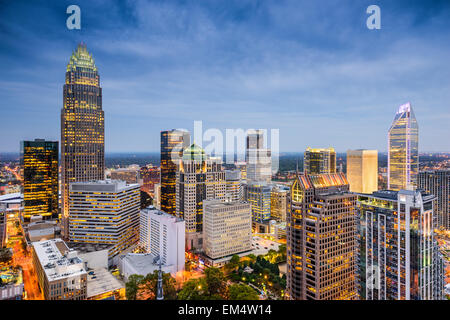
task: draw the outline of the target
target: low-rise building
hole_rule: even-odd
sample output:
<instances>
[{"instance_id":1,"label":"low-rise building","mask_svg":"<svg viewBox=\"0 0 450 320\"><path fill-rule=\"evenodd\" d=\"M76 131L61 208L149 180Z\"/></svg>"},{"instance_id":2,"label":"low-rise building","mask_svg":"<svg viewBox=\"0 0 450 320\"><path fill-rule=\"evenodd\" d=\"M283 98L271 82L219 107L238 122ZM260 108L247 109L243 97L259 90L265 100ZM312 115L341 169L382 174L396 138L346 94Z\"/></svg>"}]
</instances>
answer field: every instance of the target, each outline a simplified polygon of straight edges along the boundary
<instances>
[{"instance_id":1,"label":"low-rise building","mask_svg":"<svg viewBox=\"0 0 450 320\"><path fill-rule=\"evenodd\" d=\"M78 256L77 251L69 249L62 239L53 239L51 240L41 241L32 243L33 250L33 262L37 274L39 287L46 301L47 300L82 300L87 298L87 273L85 269L83 261Z\"/></svg>"}]
</instances>

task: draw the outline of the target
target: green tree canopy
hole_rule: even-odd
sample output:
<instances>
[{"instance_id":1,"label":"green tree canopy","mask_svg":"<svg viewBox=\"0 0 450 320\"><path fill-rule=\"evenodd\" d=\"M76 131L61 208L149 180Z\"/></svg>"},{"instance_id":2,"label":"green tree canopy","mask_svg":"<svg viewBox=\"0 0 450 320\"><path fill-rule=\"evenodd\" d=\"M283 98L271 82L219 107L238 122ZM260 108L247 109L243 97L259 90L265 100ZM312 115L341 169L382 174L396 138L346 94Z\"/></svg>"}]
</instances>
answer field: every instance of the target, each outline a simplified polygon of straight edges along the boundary
<instances>
[{"instance_id":1,"label":"green tree canopy","mask_svg":"<svg viewBox=\"0 0 450 320\"><path fill-rule=\"evenodd\" d=\"M133 274L128 279L125 286L126 290L126 296L127 300L136 300L137 295L141 281L145 278L141 275Z\"/></svg>"},{"instance_id":2,"label":"green tree canopy","mask_svg":"<svg viewBox=\"0 0 450 320\"><path fill-rule=\"evenodd\" d=\"M229 287L229 299L232 300L259 300L259 298L258 294L254 289L247 285L241 284L234 284Z\"/></svg>"}]
</instances>

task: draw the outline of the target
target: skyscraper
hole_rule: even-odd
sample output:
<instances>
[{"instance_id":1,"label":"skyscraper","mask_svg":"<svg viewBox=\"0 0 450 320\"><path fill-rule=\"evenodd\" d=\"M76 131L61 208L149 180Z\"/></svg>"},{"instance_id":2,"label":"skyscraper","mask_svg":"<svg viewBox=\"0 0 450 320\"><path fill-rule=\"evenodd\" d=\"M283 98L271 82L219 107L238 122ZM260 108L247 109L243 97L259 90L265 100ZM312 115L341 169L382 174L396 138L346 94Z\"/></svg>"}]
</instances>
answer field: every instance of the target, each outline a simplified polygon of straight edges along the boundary
<instances>
[{"instance_id":1,"label":"skyscraper","mask_svg":"<svg viewBox=\"0 0 450 320\"><path fill-rule=\"evenodd\" d=\"M388 134L388 189L397 191L403 189L414 189L417 185L417 178L419 167L418 144L418 125L410 104L410 102L400 106L391 125Z\"/></svg>"},{"instance_id":2,"label":"skyscraper","mask_svg":"<svg viewBox=\"0 0 450 320\"><path fill-rule=\"evenodd\" d=\"M140 185L136 184L126 184L126 182L118 180L103 180L101 181L79 182L70 184L69 205L69 240L74 243L81 244L99 244L110 245L109 254L110 260L119 254L133 249L139 240Z\"/></svg>"},{"instance_id":3,"label":"skyscraper","mask_svg":"<svg viewBox=\"0 0 450 320\"><path fill-rule=\"evenodd\" d=\"M359 194L357 201L358 207L357 214L358 218L359 244L359 292L362 299L371 300L441 300L444 286L443 279L443 258L438 249L438 245L434 236L434 202L435 196L422 191L403 190L399 191L383 190L368 194Z\"/></svg>"},{"instance_id":4,"label":"skyscraper","mask_svg":"<svg viewBox=\"0 0 450 320\"><path fill-rule=\"evenodd\" d=\"M326 148L328 149L320 148L312 148L308 147L304 153L304 160L303 164L304 168L304 173L317 175L318 174L336 173L336 151L332 148Z\"/></svg>"},{"instance_id":5,"label":"skyscraper","mask_svg":"<svg viewBox=\"0 0 450 320\"><path fill-rule=\"evenodd\" d=\"M63 91L63 107L61 113L61 160L62 170L61 174L62 182L61 190L62 194L62 230L64 238L68 237L68 227L69 205L68 201L69 193L69 183L104 179L104 113L102 109L102 90L100 86L100 78L93 58L84 44L80 44L71 56L66 71L66 79Z\"/></svg>"},{"instance_id":6,"label":"skyscraper","mask_svg":"<svg viewBox=\"0 0 450 320\"><path fill-rule=\"evenodd\" d=\"M289 207L288 203L289 193L289 187L280 185L275 187L271 191L271 218L272 218L280 222L286 222L286 217Z\"/></svg>"},{"instance_id":7,"label":"skyscraper","mask_svg":"<svg viewBox=\"0 0 450 320\"><path fill-rule=\"evenodd\" d=\"M271 150L264 147L264 130L249 130L246 141L246 178L249 183L258 182L263 182L270 183L272 178L271 155Z\"/></svg>"},{"instance_id":8,"label":"skyscraper","mask_svg":"<svg viewBox=\"0 0 450 320\"><path fill-rule=\"evenodd\" d=\"M291 209L287 219L287 294L290 299L297 300L357 300L356 277L357 246L356 241L356 195L349 192L349 186L344 173L335 173L333 174L311 175L299 175L291 187Z\"/></svg>"},{"instance_id":9,"label":"skyscraper","mask_svg":"<svg viewBox=\"0 0 450 320\"><path fill-rule=\"evenodd\" d=\"M365 193L371 193L378 190L378 150L366 150L361 149L357 150L347 150L347 177L350 187L350 192Z\"/></svg>"},{"instance_id":10,"label":"skyscraper","mask_svg":"<svg viewBox=\"0 0 450 320\"><path fill-rule=\"evenodd\" d=\"M58 175L59 171L58 160L58 141L46 141L42 139L36 139L33 141L22 141L21 146L21 163L24 178L23 183L24 205L23 216L25 220L29 220L33 216L40 215L44 218L58 217Z\"/></svg>"},{"instance_id":11,"label":"skyscraper","mask_svg":"<svg viewBox=\"0 0 450 320\"><path fill-rule=\"evenodd\" d=\"M242 200L243 196L243 193L241 181L241 171L238 169L234 170L226 170L225 172L226 186L226 194L231 200L232 201L238 201Z\"/></svg>"},{"instance_id":12,"label":"skyscraper","mask_svg":"<svg viewBox=\"0 0 450 320\"><path fill-rule=\"evenodd\" d=\"M271 206L271 189L273 188L265 183L252 183L247 185L247 201L251 204L252 212L252 218L254 222L261 223L266 223L270 220ZM257 226L255 223L252 225Z\"/></svg>"},{"instance_id":13,"label":"skyscraper","mask_svg":"<svg viewBox=\"0 0 450 320\"><path fill-rule=\"evenodd\" d=\"M419 172L419 180L418 184L419 188L424 190L436 196L435 214L437 217L437 227L441 227L445 229L450 230L450 170L448 169L446 170L434 170Z\"/></svg>"},{"instance_id":14,"label":"skyscraper","mask_svg":"<svg viewBox=\"0 0 450 320\"><path fill-rule=\"evenodd\" d=\"M190 249L194 248L201 249L203 244L203 201L212 199L225 200L226 191L225 176L225 172L222 168L222 162L221 158L213 157L209 157L202 148L201 148L194 143L184 150L182 160L179 162L176 177L176 215L185 220L186 234L186 247Z\"/></svg>"},{"instance_id":15,"label":"skyscraper","mask_svg":"<svg viewBox=\"0 0 450 320\"><path fill-rule=\"evenodd\" d=\"M174 215L176 214L176 181L177 163L182 156L183 150L189 146L190 140L189 132L173 129L169 131L161 131L161 151L160 155L161 163L160 179L161 183L161 210L167 213Z\"/></svg>"}]
</instances>

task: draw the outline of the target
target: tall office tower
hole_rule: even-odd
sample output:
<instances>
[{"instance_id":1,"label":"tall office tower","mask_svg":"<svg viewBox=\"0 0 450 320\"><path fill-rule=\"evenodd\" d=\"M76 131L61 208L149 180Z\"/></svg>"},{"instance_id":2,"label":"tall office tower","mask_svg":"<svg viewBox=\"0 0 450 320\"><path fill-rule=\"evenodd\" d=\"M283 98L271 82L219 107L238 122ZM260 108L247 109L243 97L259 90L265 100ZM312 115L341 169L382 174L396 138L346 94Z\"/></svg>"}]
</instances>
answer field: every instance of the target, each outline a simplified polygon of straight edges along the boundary
<instances>
[{"instance_id":1,"label":"tall office tower","mask_svg":"<svg viewBox=\"0 0 450 320\"><path fill-rule=\"evenodd\" d=\"M270 149L264 148L264 130L249 130L246 141L246 178L248 182L264 182L269 183L271 182L272 174L271 153Z\"/></svg>"},{"instance_id":2,"label":"tall office tower","mask_svg":"<svg viewBox=\"0 0 450 320\"><path fill-rule=\"evenodd\" d=\"M224 200L226 195L225 172L222 168L222 162L221 158L207 156L204 150L194 143L184 150L182 159L179 163L176 178L176 215L185 220L186 232L186 247L190 249L194 248L201 249L203 240L203 201L213 199Z\"/></svg>"},{"instance_id":3,"label":"tall office tower","mask_svg":"<svg viewBox=\"0 0 450 320\"><path fill-rule=\"evenodd\" d=\"M189 146L190 140L189 132L173 129L169 131L161 131L161 152L160 156L161 160L161 171L160 175L161 183L161 210L167 213L174 215L176 214L176 180L177 164L182 155L185 148Z\"/></svg>"},{"instance_id":4,"label":"tall office tower","mask_svg":"<svg viewBox=\"0 0 450 320\"><path fill-rule=\"evenodd\" d=\"M36 139L33 141L21 141L21 164L23 172L23 188L24 200L23 219L28 220L33 216L40 215L44 218L58 217L58 175L59 171L58 160L58 141L46 141L42 139Z\"/></svg>"},{"instance_id":5,"label":"tall office tower","mask_svg":"<svg viewBox=\"0 0 450 320\"><path fill-rule=\"evenodd\" d=\"M304 174L312 174L316 175L319 174L336 173L336 153L334 148L312 148L308 147L304 153Z\"/></svg>"},{"instance_id":6,"label":"tall office tower","mask_svg":"<svg viewBox=\"0 0 450 320\"><path fill-rule=\"evenodd\" d=\"M399 107L388 133L388 189L398 191L402 189L415 189L417 186L417 177L419 169L418 142L418 124L410 104L410 102Z\"/></svg>"},{"instance_id":7,"label":"tall office tower","mask_svg":"<svg viewBox=\"0 0 450 320\"><path fill-rule=\"evenodd\" d=\"M226 188L226 193L227 197L229 197L231 201L241 201L243 197L242 185L241 180L241 171L239 170L226 170L225 172Z\"/></svg>"},{"instance_id":8,"label":"tall office tower","mask_svg":"<svg viewBox=\"0 0 450 320\"><path fill-rule=\"evenodd\" d=\"M161 208L161 185L162 184L158 183L154 185L154 193L153 204L159 211Z\"/></svg>"},{"instance_id":9,"label":"tall office tower","mask_svg":"<svg viewBox=\"0 0 450 320\"><path fill-rule=\"evenodd\" d=\"M270 220L271 208L271 191L272 187L264 183L254 183L247 185L247 201L251 204L252 210L252 217L254 222L261 223L267 222Z\"/></svg>"},{"instance_id":10,"label":"tall office tower","mask_svg":"<svg viewBox=\"0 0 450 320\"><path fill-rule=\"evenodd\" d=\"M0 203L0 248L2 248L6 246L6 235L7 235L6 231L7 221L6 206Z\"/></svg>"},{"instance_id":11,"label":"tall office tower","mask_svg":"<svg viewBox=\"0 0 450 320\"><path fill-rule=\"evenodd\" d=\"M371 193L378 190L378 150L367 150L360 149L356 150L347 150L347 177L350 187L350 192L363 193Z\"/></svg>"},{"instance_id":12,"label":"tall office tower","mask_svg":"<svg viewBox=\"0 0 450 320\"><path fill-rule=\"evenodd\" d=\"M203 230L204 236L204 242L203 247L207 256L212 259L217 259L243 252L252 250L252 234L251 207L249 203L237 201L238 202L230 201L222 202L218 200L205 200L203 204L204 216L204 226Z\"/></svg>"},{"instance_id":13,"label":"tall office tower","mask_svg":"<svg viewBox=\"0 0 450 320\"><path fill-rule=\"evenodd\" d=\"M69 241L76 243L81 243L104 244L111 245L109 252L109 258L110 260L119 254L133 248L138 243L139 237L140 188L138 184L127 185L124 181L112 180L104 180L102 181L78 182L70 184L69 205Z\"/></svg>"},{"instance_id":14,"label":"tall office tower","mask_svg":"<svg viewBox=\"0 0 450 320\"><path fill-rule=\"evenodd\" d=\"M299 175L291 187L291 210L287 218L287 294L290 299L297 300L354 300L358 298L356 284L356 274L357 248L356 237L357 233L356 222L356 195L349 192L349 185L343 172L333 174L311 175Z\"/></svg>"},{"instance_id":15,"label":"tall office tower","mask_svg":"<svg viewBox=\"0 0 450 320\"><path fill-rule=\"evenodd\" d=\"M286 218L289 207L289 187L285 187L279 185L271 189L271 218L272 218L280 222L286 222Z\"/></svg>"},{"instance_id":16,"label":"tall office tower","mask_svg":"<svg viewBox=\"0 0 450 320\"><path fill-rule=\"evenodd\" d=\"M68 237L68 229L69 207L68 199L69 195L69 184L73 182L80 182L94 180L103 180L105 164L104 155L104 113L102 109L102 90L100 86L100 78L93 58L89 53L84 44L80 44L70 57L66 72L66 79L63 91L63 101L64 105L61 112L61 164L62 168L61 177L62 184L61 188L62 198L62 231L64 239Z\"/></svg>"},{"instance_id":17,"label":"tall office tower","mask_svg":"<svg viewBox=\"0 0 450 320\"><path fill-rule=\"evenodd\" d=\"M450 170L448 169L446 170L433 170L429 171L419 172L419 179L418 184L419 188L424 190L436 196L437 200L435 204L435 213L437 220L437 226L445 229L450 231Z\"/></svg>"},{"instance_id":18,"label":"tall office tower","mask_svg":"<svg viewBox=\"0 0 450 320\"><path fill-rule=\"evenodd\" d=\"M442 299L444 285L443 280L443 261L434 236L434 196L419 190L403 190L399 191L383 190L369 194L359 194L357 200L358 205L359 257L359 291L361 299L372 300L427 300Z\"/></svg>"},{"instance_id":19,"label":"tall office tower","mask_svg":"<svg viewBox=\"0 0 450 320\"><path fill-rule=\"evenodd\" d=\"M145 249L146 252L151 254L155 257L160 255L163 265L171 265L175 267L177 272L184 270L185 264L185 224L183 220L179 218L160 211L153 207L149 207L142 210L140 214L140 246Z\"/></svg>"},{"instance_id":20,"label":"tall office tower","mask_svg":"<svg viewBox=\"0 0 450 320\"><path fill-rule=\"evenodd\" d=\"M43 295L45 300L85 300L87 297L87 274L83 260L78 255L77 251L69 249L63 240L59 239L52 239L32 243L33 263L38 278L39 288Z\"/></svg>"}]
</instances>

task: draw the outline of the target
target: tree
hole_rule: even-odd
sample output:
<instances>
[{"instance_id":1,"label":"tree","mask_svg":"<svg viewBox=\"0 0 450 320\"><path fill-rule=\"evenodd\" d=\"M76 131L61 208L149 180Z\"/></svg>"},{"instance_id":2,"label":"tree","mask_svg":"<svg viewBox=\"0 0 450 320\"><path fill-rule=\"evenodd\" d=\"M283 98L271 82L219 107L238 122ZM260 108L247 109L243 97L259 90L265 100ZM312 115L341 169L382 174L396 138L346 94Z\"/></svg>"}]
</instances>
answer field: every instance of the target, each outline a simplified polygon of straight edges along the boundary
<instances>
[{"instance_id":1,"label":"tree","mask_svg":"<svg viewBox=\"0 0 450 320\"><path fill-rule=\"evenodd\" d=\"M259 298L258 294L254 289L247 285L241 284L234 284L229 287L229 299L232 300L259 300Z\"/></svg>"},{"instance_id":2,"label":"tree","mask_svg":"<svg viewBox=\"0 0 450 320\"><path fill-rule=\"evenodd\" d=\"M182 289L178 294L178 300L204 300L208 298L207 291L207 284L205 278L202 278L198 279L193 279L189 280L184 284Z\"/></svg>"},{"instance_id":3,"label":"tree","mask_svg":"<svg viewBox=\"0 0 450 320\"><path fill-rule=\"evenodd\" d=\"M210 267L205 270L205 279L207 284L208 292L210 297L216 296L218 295L224 298L226 297L227 290L226 285L226 281L223 272L219 269L214 267Z\"/></svg>"},{"instance_id":4,"label":"tree","mask_svg":"<svg viewBox=\"0 0 450 320\"><path fill-rule=\"evenodd\" d=\"M226 270L235 270L239 265L240 261L240 257L237 255L233 255L229 262L229 263L226 264L225 267Z\"/></svg>"},{"instance_id":5,"label":"tree","mask_svg":"<svg viewBox=\"0 0 450 320\"><path fill-rule=\"evenodd\" d=\"M129 300L136 300L137 295L139 288L139 286L144 278L142 275L132 274L134 275L130 275L126 284L126 298Z\"/></svg>"},{"instance_id":6,"label":"tree","mask_svg":"<svg viewBox=\"0 0 450 320\"><path fill-rule=\"evenodd\" d=\"M148 300L152 300L156 299L157 294L158 274L158 270L156 270L152 273L150 273L142 279L139 288L137 296L138 298L142 298ZM174 278L168 273L163 272L162 276L164 300L176 300L176 282Z\"/></svg>"}]
</instances>

